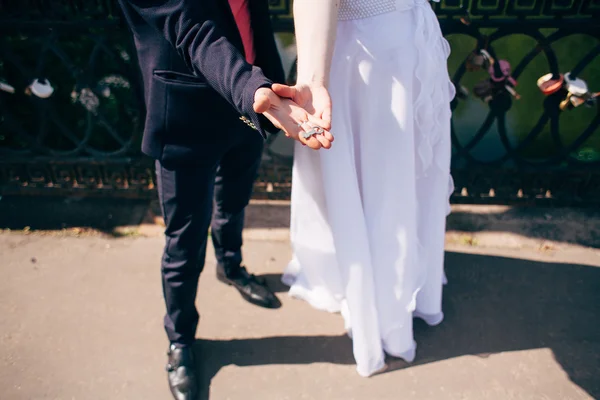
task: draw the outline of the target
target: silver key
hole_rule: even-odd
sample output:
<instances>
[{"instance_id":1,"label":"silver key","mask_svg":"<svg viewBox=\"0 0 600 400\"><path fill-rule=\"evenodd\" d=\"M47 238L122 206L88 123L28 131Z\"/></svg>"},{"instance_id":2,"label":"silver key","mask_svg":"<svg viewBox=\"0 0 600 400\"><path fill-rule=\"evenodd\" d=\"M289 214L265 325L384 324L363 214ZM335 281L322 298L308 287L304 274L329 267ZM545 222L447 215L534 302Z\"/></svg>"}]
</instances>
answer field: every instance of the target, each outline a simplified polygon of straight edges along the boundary
<instances>
[{"instance_id":1,"label":"silver key","mask_svg":"<svg viewBox=\"0 0 600 400\"><path fill-rule=\"evenodd\" d=\"M304 139L308 139L312 136L318 134L320 134L324 132L323 128L319 127L314 127L308 131L301 132Z\"/></svg>"}]
</instances>

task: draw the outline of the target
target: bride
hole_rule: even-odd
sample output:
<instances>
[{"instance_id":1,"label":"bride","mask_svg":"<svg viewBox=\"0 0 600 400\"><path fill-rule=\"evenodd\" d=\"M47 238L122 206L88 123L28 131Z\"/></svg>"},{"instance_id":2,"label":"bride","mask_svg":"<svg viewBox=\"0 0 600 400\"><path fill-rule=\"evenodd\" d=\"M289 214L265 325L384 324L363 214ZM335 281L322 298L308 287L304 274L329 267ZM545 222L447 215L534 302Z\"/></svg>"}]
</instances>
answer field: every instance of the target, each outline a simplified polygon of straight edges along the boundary
<instances>
[{"instance_id":1,"label":"bride","mask_svg":"<svg viewBox=\"0 0 600 400\"><path fill-rule=\"evenodd\" d=\"M331 120L336 140L330 150L317 152L297 144L294 153L291 231L293 257L284 274L284 282L291 286L289 294L306 301L316 308L342 314L348 334L352 337L358 373L365 377L385 369L385 354L411 361L415 358L416 344L413 337L412 320L417 316L432 326L443 322L442 302L445 220L449 210L449 195L453 190L451 175L450 102L454 95L446 65L450 49L442 34L435 14L427 0L294 0L294 9L298 54L298 79L295 87L275 85L273 89L282 96L290 97L316 116Z\"/></svg>"}]
</instances>

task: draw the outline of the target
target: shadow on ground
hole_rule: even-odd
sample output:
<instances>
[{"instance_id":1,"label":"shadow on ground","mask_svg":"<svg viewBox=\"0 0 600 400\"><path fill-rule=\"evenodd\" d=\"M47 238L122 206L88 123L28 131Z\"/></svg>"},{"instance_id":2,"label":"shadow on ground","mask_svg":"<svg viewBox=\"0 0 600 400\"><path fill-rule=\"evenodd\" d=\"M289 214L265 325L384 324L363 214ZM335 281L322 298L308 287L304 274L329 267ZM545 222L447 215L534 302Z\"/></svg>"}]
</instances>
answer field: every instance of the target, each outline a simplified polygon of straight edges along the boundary
<instances>
[{"instance_id":1,"label":"shadow on ground","mask_svg":"<svg viewBox=\"0 0 600 400\"><path fill-rule=\"evenodd\" d=\"M600 211L592 208L547 208L525 207L491 207L490 210L501 210L501 211L477 213L469 212L468 206L458 206L448 218L448 229L458 231L475 233L480 232L504 232L518 234L530 238L574 244L594 248L600 248Z\"/></svg>"},{"instance_id":2,"label":"shadow on ground","mask_svg":"<svg viewBox=\"0 0 600 400\"><path fill-rule=\"evenodd\" d=\"M0 200L0 229L22 230L26 228L32 230L57 230L73 228L88 228L115 235L114 229L124 226L135 226L143 222L151 209L151 203L147 200L102 198L58 197L3 196Z\"/></svg>"},{"instance_id":3,"label":"shadow on ground","mask_svg":"<svg viewBox=\"0 0 600 400\"><path fill-rule=\"evenodd\" d=\"M573 382L589 393L594 398L600 398L600 333L600 268L587 266L538 262L516 259L455 253L446 253L447 274L450 282L444 294L445 321L439 327L431 328L417 320L415 324L415 337L419 345L417 360L412 366L425 364L467 355L486 356L495 353L544 348L552 349L556 359ZM353 364L350 340L345 336L286 337L253 339L217 340L197 340L196 349L202 355L199 366L205 391L201 399L208 399L211 379L226 365L246 366L272 364L303 364L318 363ZM398 360L391 360L391 371L412 367ZM267 275L269 281L277 281L278 275Z\"/></svg>"},{"instance_id":4,"label":"shadow on ground","mask_svg":"<svg viewBox=\"0 0 600 400\"><path fill-rule=\"evenodd\" d=\"M116 236L120 235L116 228L136 226L142 223L154 224L161 220L158 201L127 199L101 198L4 196L0 200L0 229L22 230L26 227L32 230L58 230L72 228L89 228ZM449 231L471 233L512 233L528 238L600 248L600 211L592 209L516 207L490 206L475 207L460 205L455 208L449 217L447 227ZM290 208L287 202L254 202L246 208L246 229L289 229Z\"/></svg>"},{"instance_id":5,"label":"shadow on ground","mask_svg":"<svg viewBox=\"0 0 600 400\"><path fill-rule=\"evenodd\" d=\"M487 206L472 206L458 205L448 217L447 226L448 231L471 233L510 233L533 239L552 241L584 246L594 248L600 248L600 211L590 208L551 208L529 207ZM248 207L246 214L246 228L289 228L290 214L289 204L283 203L267 204L253 204Z\"/></svg>"}]
</instances>

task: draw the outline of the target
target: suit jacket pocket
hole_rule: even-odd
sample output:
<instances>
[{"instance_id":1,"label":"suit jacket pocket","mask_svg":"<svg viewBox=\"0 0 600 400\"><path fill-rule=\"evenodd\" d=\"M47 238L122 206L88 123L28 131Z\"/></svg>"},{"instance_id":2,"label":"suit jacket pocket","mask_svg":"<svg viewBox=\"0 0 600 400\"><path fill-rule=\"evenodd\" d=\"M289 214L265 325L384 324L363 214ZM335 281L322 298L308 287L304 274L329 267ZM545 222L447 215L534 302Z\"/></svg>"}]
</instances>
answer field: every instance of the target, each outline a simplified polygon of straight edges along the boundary
<instances>
[{"instance_id":1,"label":"suit jacket pocket","mask_svg":"<svg viewBox=\"0 0 600 400\"><path fill-rule=\"evenodd\" d=\"M234 126L238 129L243 126L234 108L204 81L197 77L178 72L157 70L153 72L153 85L160 88L156 93L165 93L164 101L162 143L163 161L176 160L180 162L193 161L204 161L197 158L211 158L211 150L216 145L226 140L226 131Z\"/></svg>"},{"instance_id":2,"label":"suit jacket pocket","mask_svg":"<svg viewBox=\"0 0 600 400\"><path fill-rule=\"evenodd\" d=\"M208 136L213 136L217 134L219 129L231 127L233 123L239 124L238 116L234 108L202 79L195 76L173 71L157 71L153 73L154 82L159 86L163 86L166 94L165 120L166 140L183 141L187 143L209 140Z\"/></svg>"},{"instance_id":3,"label":"suit jacket pocket","mask_svg":"<svg viewBox=\"0 0 600 400\"><path fill-rule=\"evenodd\" d=\"M174 71L164 70L154 70L153 73L154 78L166 84L183 85L201 88L208 88L208 84L202 79L193 75Z\"/></svg>"}]
</instances>

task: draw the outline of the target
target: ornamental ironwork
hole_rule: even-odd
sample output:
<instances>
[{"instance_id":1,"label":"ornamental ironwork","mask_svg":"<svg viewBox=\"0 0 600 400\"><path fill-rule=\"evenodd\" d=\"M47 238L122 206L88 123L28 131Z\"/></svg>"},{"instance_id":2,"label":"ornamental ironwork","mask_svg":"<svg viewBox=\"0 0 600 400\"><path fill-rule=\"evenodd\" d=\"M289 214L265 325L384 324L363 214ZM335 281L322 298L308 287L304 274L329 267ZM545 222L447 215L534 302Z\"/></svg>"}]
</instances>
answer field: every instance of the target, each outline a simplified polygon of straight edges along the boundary
<instances>
[{"instance_id":1,"label":"ornamental ironwork","mask_svg":"<svg viewBox=\"0 0 600 400\"><path fill-rule=\"evenodd\" d=\"M600 105L596 97L600 91L600 74L592 71L600 66L600 0L447 0L433 4L445 35L452 47L449 69L458 94L452 105L453 174L456 182L455 202L519 202L561 204L599 204L600 124ZM0 193L73 193L142 196L154 196L154 177L151 163L139 150L144 113L142 89L134 50L116 0L0 0ZM280 199L289 197L292 158L289 149L281 152L280 139L270 138L255 192L255 197ZM283 48L291 50L293 25L291 0L270 0L273 21ZM290 67L290 81L296 72Z\"/></svg>"}]
</instances>

